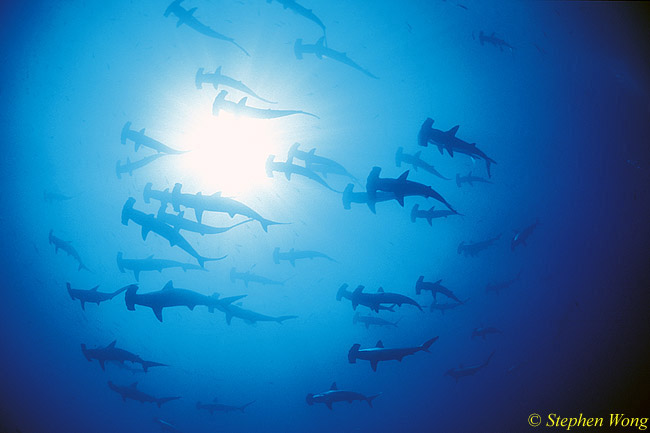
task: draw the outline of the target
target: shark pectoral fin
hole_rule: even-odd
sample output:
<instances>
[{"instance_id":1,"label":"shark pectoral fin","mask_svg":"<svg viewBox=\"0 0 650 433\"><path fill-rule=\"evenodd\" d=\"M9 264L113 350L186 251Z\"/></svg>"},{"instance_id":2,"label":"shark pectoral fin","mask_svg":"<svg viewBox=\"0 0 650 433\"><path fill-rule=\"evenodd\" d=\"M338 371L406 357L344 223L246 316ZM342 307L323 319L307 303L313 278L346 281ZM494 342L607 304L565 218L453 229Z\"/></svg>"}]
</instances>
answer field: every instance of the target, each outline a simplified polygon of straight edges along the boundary
<instances>
[{"instance_id":1,"label":"shark pectoral fin","mask_svg":"<svg viewBox=\"0 0 650 433\"><path fill-rule=\"evenodd\" d=\"M163 322L162 313L162 308L160 307L152 307L154 313L157 319L161 322Z\"/></svg>"},{"instance_id":2,"label":"shark pectoral fin","mask_svg":"<svg viewBox=\"0 0 650 433\"><path fill-rule=\"evenodd\" d=\"M289 260L292 266L295 267L295 261L293 258Z\"/></svg>"},{"instance_id":3,"label":"shark pectoral fin","mask_svg":"<svg viewBox=\"0 0 650 433\"><path fill-rule=\"evenodd\" d=\"M139 277L140 271L138 270L139 271L134 270L134 276L137 282L138 281L139 283Z\"/></svg>"},{"instance_id":4,"label":"shark pectoral fin","mask_svg":"<svg viewBox=\"0 0 650 433\"><path fill-rule=\"evenodd\" d=\"M81 307L84 312L85 310L85 301L81 301L80 299L81 305Z\"/></svg>"},{"instance_id":5,"label":"shark pectoral fin","mask_svg":"<svg viewBox=\"0 0 650 433\"><path fill-rule=\"evenodd\" d=\"M326 407L327 405L328 409L332 410L333 409L332 404L332 402L326 402Z\"/></svg>"},{"instance_id":6,"label":"shark pectoral fin","mask_svg":"<svg viewBox=\"0 0 650 433\"><path fill-rule=\"evenodd\" d=\"M396 199L402 208L403 206L404 208L404 196L402 195L396 195Z\"/></svg>"},{"instance_id":7,"label":"shark pectoral fin","mask_svg":"<svg viewBox=\"0 0 650 433\"><path fill-rule=\"evenodd\" d=\"M197 220L197 222L201 223L203 211L203 209L197 208L195 208L195 216Z\"/></svg>"},{"instance_id":8,"label":"shark pectoral fin","mask_svg":"<svg viewBox=\"0 0 650 433\"><path fill-rule=\"evenodd\" d=\"M146 240L146 238L149 232L149 230L144 227L143 225L141 233L143 241L144 240Z\"/></svg>"},{"instance_id":9,"label":"shark pectoral fin","mask_svg":"<svg viewBox=\"0 0 650 433\"><path fill-rule=\"evenodd\" d=\"M228 325L231 325L232 318L233 318L232 314L226 313L226 321Z\"/></svg>"},{"instance_id":10,"label":"shark pectoral fin","mask_svg":"<svg viewBox=\"0 0 650 433\"><path fill-rule=\"evenodd\" d=\"M104 369L105 371L105 360L101 359L98 360L100 365L103 371Z\"/></svg>"},{"instance_id":11,"label":"shark pectoral fin","mask_svg":"<svg viewBox=\"0 0 650 433\"><path fill-rule=\"evenodd\" d=\"M370 361L372 370L376 372L377 370L378 361L376 360L372 360Z\"/></svg>"},{"instance_id":12,"label":"shark pectoral fin","mask_svg":"<svg viewBox=\"0 0 650 433\"><path fill-rule=\"evenodd\" d=\"M243 97L237 104L237 105L242 107L245 106L246 106L247 98L249 97Z\"/></svg>"}]
</instances>

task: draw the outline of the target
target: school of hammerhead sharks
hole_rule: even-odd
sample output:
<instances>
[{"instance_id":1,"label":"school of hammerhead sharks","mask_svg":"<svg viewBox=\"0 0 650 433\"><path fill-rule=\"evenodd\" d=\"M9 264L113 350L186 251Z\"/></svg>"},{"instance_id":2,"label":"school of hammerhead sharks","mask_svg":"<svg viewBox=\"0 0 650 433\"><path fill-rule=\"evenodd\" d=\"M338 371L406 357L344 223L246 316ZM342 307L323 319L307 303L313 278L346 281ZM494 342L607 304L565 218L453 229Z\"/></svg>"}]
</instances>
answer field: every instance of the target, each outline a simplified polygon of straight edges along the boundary
<instances>
[{"instance_id":1,"label":"school of hammerhead sharks","mask_svg":"<svg viewBox=\"0 0 650 433\"><path fill-rule=\"evenodd\" d=\"M183 185L177 182L171 191L155 189L153 183L147 183L143 192L143 202L155 201L161 205L156 215L139 211L136 198L129 197L122 207L121 222L126 226L132 223L140 227L143 241L152 232L169 242L170 247L179 247L199 264L155 258L125 258L122 252L117 253L117 265L120 272L131 271L138 282L141 273L172 268L205 271L205 262L221 260L225 257L204 257L181 235L182 231L211 235L223 233L243 224L258 223L265 232L273 225L285 224L268 219L245 204L216 192L210 195L183 191ZM283 173L289 181L293 175L305 178L341 195L344 209L350 209L352 203L365 204L375 214L377 202L397 201L403 208L405 196L418 196L440 202L447 209L422 209L415 203L410 213L411 222L424 218L431 226L433 219L460 215L448 201L430 186L408 179L409 169L396 178L381 177L381 167L371 167L363 191L353 191L358 180L336 161L316 154L315 149L304 151L297 142L289 148L286 161L276 161L276 155L268 155L265 174ZM138 284L131 284L112 292L100 292L97 287L87 290L75 289L67 282L67 290L72 300L79 300L84 311L86 302L100 304L124 293L126 308L132 312L138 306L151 308L156 319L162 322L164 308L206 306L209 312L223 312L228 326L235 317L249 323L268 321L280 323L298 316L273 317L243 308L239 301L247 295L221 297L217 294L205 295L191 290L175 287L170 280L160 291L141 293ZM265 119L294 115L318 116L299 110L264 109L248 105L249 97L265 103L275 103L260 96L240 81L222 74L220 66L214 73L205 73L204 68L199 68L194 80L199 90L205 84L212 85L218 93L211 108L216 117L222 110L240 116ZM375 293L366 292L362 284L352 291L343 283L336 293L337 301L349 300L355 313L352 323L370 326L397 327L397 323L376 316L359 314L356 307L363 306L375 313L407 305L423 310L419 302L403 294L386 292L381 288ZM460 154L485 162L487 176L491 178L491 165L497 163L475 145L457 137L458 125L446 131L433 128L434 119L426 118L417 134L417 146L436 146L441 154L446 150L450 157ZM374 79L378 78L342 53L326 46L326 27L314 13L292 0L277 0L283 7L313 22L323 30L323 36L313 46L297 40L293 49L298 60L308 53L342 63ZM117 178L133 172L164 156L182 153L145 134L145 129L137 130L127 121L121 132L121 143L134 142L135 152L144 147L153 150L154 154L138 161L116 164ZM401 360L422 351L427 353L438 336L412 347L385 347L379 340L375 347L362 348L360 344L353 344L348 353L349 364L361 360L368 361L373 371L377 370L379 361ZM138 355L118 347L114 341L105 347L89 348L82 343L82 354L88 361L97 360L103 370L108 362L133 370L138 363L144 372L166 364L144 360ZM177 18L176 27L184 25L208 37L228 42L248 56L248 52L233 39L217 32L193 16L197 8L185 9L181 4L184 0L175 0L166 9L164 16ZM467 304L439 281L428 282L421 275L415 283L415 295L430 291L434 299L429 310L443 312ZM334 382L328 390L305 397L308 404L321 403L331 409L334 402L366 401L370 405L379 394L368 396L350 390L340 390ZM158 406L181 397L156 397L139 390L136 383L121 386L108 380L108 386L122 398L154 403ZM275 264L286 260L294 267L299 260L317 258L334 261L331 257L317 251L274 248L272 255ZM421 157L421 152L407 154L401 146L395 153L396 166L408 165L442 179L449 180ZM89 270L71 242L60 239L50 229L49 240L57 253L61 249L78 262L78 270ZM285 284L248 271L240 273L233 267L229 275L232 283L241 280L245 284L280 285ZM223 213L232 218L239 215L244 219L228 227L216 227L202 223L203 212ZM474 257L500 240L499 236L476 243L460 243L456 253ZM487 366L494 352L479 364L449 369L446 374L456 380L473 375ZM240 406L219 403L215 401L208 403L197 402L196 408L212 412L244 411L253 401ZM511 250L525 244L538 225L537 221L516 232L510 240ZM489 43L501 49L513 49L510 45L493 34L489 36L480 32L480 44ZM343 191L337 191L326 182L327 175L342 176L351 181ZM520 280L518 275L509 280L488 284L485 291L498 293ZM470 174L464 176L456 175L456 186L478 182L491 183L488 179ZM472 339L502 332L494 327L482 326L472 332ZM227 87L249 95L236 102L228 100L228 92L221 87ZM45 199L51 201L71 199L63 194L45 193ZM181 431L167 421L156 419L165 431ZM195 219L186 218L186 209L191 209ZM437 302L437 295L443 295L449 302ZM174 212L167 212L170 205Z\"/></svg>"}]
</instances>

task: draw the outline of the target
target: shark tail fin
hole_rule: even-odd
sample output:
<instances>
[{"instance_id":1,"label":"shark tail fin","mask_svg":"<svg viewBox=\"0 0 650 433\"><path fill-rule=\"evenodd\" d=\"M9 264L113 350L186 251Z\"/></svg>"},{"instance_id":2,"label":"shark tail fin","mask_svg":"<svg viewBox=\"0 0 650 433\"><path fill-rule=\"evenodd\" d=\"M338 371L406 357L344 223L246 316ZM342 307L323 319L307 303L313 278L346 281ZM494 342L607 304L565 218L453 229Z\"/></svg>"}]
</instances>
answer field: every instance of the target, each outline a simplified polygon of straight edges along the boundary
<instances>
[{"instance_id":1,"label":"shark tail fin","mask_svg":"<svg viewBox=\"0 0 650 433\"><path fill-rule=\"evenodd\" d=\"M456 183L457 187L461 188L461 181L460 176L457 172L456 177Z\"/></svg>"},{"instance_id":2,"label":"shark tail fin","mask_svg":"<svg viewBox=\"0 0 650 433\"><path fill-rule=\"evenodd\" d=\"M437 341L439 337L437 336L427 341L420 346L420 349L424 351L429 352L429 349L432 344L436 341Z\"/></svg>"},{"instance_id":3,"label":"shark tail fin","mask_svg":"<svg viewBox=\"0 0 650 433\"><path fill-rule=\"evenodd\" d=\"M314 400L313 398L314 394L310 393L306 395L306 403L311 406L312 405L314 404Z\"/></svg>"},{"instance_id":4,"label":"shark tail fin","mask_svg":"<svg viewBox=\"0 0 650 433\"><path fill-rule=\"evenodd\" d=\"M369 406L372 408L372 402L373 400L381 395L381 393L371 396L367 397L366 396L366 400Z\"/></svg>"},{"instance_id":5,"label":"shark tail fin","mask_svg":"<svg viewBox=\"0 0 650 433\"><path fill-rule=\"evenodd\" d=\"M119 159L116 163L116 174L118 179L121 179L121 170L120 172L121 166L120 161Z\"/></svg>"},{"instance_id":6,"label":"shark tail fin","mask_svg":"<svg viewBox=\"0 0 650 433\"><path fill-rule=\"evenodd\" d=\"M146 373L147 372L149 368L153 367L162 366L168 366L165 364L160 363L156 362L148 361L143 361L141 364L144 372Z\"/></svg>"},{"instance_id":7,"label":"shark tail fin","mask_svg":"<svg viewBox=\"0 0 650 433\"><path fill-rule=\"evenodd\" d=\"M242 413L245 411L246 407L250 406L251 405L257 401L252 401L248 403L247 403L242 406L238 408Z\"/></svg>"},{"instance_id":8,"label":"shark tail fin","mask_svg":"<svg viewBox=\"0 0 650 433\"><path fill-rule=\"evenodd\" d=\"M69 294L72 300L74 300L75 299L72 294L72 290L71 286L69 282L66 282L66 287Z\"/></svg>"},{"instance_id":9,"label":"shark tail fin","mask_svg":"<svg viewBox=\"0 0 650 433\"><path fill-rule=\"evenodd\" d=\"M281 222L277 222L265 219L260 219L259 221L262 226L263 230L266 232L268 232L268 226L271 225L280 225L291 224L289 223Z\"/></svg>"},{"instance_id":10,"label":"shark tail fin","mask_svg":"<svg viewBox=\"0 0 650 433\"><path fill-rule=\"evenodd\" d=\"M119 294L126 291L130 286L131 285L127 285L112 292L110 299L112 299Z\"/></svg>"},{"instance_id":11,"label":"shark tail fin","mask_svg":"<svg viewBox=\"0 0 650 433\"><path fill-rule=\"evenodd\" d=\"M280 316L276 318L275 317L275 321L281 324L282 324L284 320L287 320L296 318L299 316L292 315L289 315L285 316Z\"/></svg>"},{"instance_id":12,"label":"shark tail fin","mask_svg":"<svg viewBox=\"0 0 650 433\"><path fill-rule=\"evenodd\" d=\"M424 276L420 276L417 281L416 284L416 293L418 296L421 292L422 291L422 287L421 286L424 280Z\"/></svg>"},{"instance_id":13,"label":"shark tail fin","mask_svg":"<svg viewBox=\"0 0 650 433\"><path fill-rule=\"evenodd\" d=\"M395 161L397 167L401 167L402 158L403 152L403 147L399 147L397 151L396 150Z\"/></svg>"},{"instance_id":14,"label":"shark tail fin","mask_svg":"<svg viewBox=\"0 0 650 433\"><path fill-rule=\"evenodd\" d=\"M351 209L352 195L354 184L350 183L345 187L345 188L342 194L342 201L344 209L348 210Z\"/></svg>"},{"instance_id":15,"label":"shark tail fin","mask_svg":"<svg viewBox=\"0 0 650 433\"><path fill-rule=\"evenodd\" d=\"M133 311L135 310L135 296L137 295L138 285L133 284L129 286L128 286L126 291L125 300L126 305L128 310Z\"/></svg>"},{"instance_id":16,"label":"shark tail fin","mask_svg":"<svg viewBox=\"0 0 650 433\"><path fill-rule=\"evenodd\" d=\"M218 261L223 259L227 257L227 255L222 256L217 258L208 258L200 256L197 260L202 268L204 268L205 262L210 261Z\"/></svg>"},{"instance_id":17,"label":"shark tail fin","mask_svg":"<svg viewBox=\"0 0 650 433\"><path fill-rule=\"evenodd\" d=\"M161 405L170 401L176 400L182 398L179 396L175 396L177 397L170 397L160 398L156 399L156 404L160 409Z\"/></svg>"}]
</instances>

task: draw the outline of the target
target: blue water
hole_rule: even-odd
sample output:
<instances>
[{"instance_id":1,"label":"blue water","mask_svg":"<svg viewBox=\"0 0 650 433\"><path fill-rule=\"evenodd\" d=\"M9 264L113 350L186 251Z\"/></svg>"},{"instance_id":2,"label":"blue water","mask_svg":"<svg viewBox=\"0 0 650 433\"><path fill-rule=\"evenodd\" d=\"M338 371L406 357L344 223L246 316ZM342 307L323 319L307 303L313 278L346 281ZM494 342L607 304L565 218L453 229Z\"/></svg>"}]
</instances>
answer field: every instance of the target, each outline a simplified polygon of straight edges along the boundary
<instances>
[{"instance_id":1,"label":"blue water","mask_svg":"<svg viewBox=\"0 0 650 433\"><path fill-rule=\"evenodd\" d=\"M40 2L5 6L0 29L2 48L2 214L3 289L0 304L0 430L14 432L128 432L161 430L153 419L163 419L184 432L269 432L526 431L530 413L601 416L617 412L648 417L648 339L650 134L647 5L546 2L488 3L467 0L395 2L302 1L327 27L327 47L345 53L378 80L337 61L308 54L298 61L293 51L296 38L312 45L324 34L319 25L273 1L187 1L180 4L203 23L233 39L250 53L250 58L232 44L207 37L165 16L166 2ZM202 256L227 258L205 264L207 272L174 269L141 273L138 292L158 291L168 282L206 295L243 296L242 307L273 316L297 315L284 323L227 321L223 312L209 313L204 306L165 308L162 324L146 306L127 311L123 294L99 305L70 300L65 286L109 292L135 282L133 272L120 273L115 258L119 251L127 258L157 257L195 264L195 258L151 232L143 242L138 224L121 224L122 205L132 196L137 209L154 215L160 204L142 200L146 183L161 191L182 182L184 193L224 194L250 206L268 219L291 224L270 226L267 233L254 221L215 236L181 232ZM283 162L292 143L337 161L359 180L353 190L362 192L372 166L382 166L382 177L396 178L410 166L395 167L394 152L417 153L448 178L469 173L488 179L483 161L416 145L417 130L428 116L441 131L460 125L456 136L476 145L493 159L491 183L463 185L412 169L407 178L432 186L463 215L411 223L411 207L446 209L439 201L417 197L377 204L376 215L361 203L344 210L340 194L299 176L265 175L268 154ZM213 72L217 67L276 105L249 97L245 105L267 109L295 109L315 113L260 121L210 112L217 91L208 84L197 90L194 80L197 69ZM353 326L351 301L335 299L342 283L408 295L424 307L422 312L408 304L377 316L399 323L397 327ZM185 154L165 156L118 180L115 161L136 161L156 152L119 143L125 122ZM136 373L85 359L79 346L104 347L116 339L117 346L169 366ZM438 335L429 352L380 363L375 373L367 361L348 362L347 352L355 342L368 349L381 339L386 347L417 346ZM443 313L429 311L431 293L415 294L417 277L439 281L467 304ZM370 407L364 402L307 405L305 395L327 391L333 381L342 389L378 396ZM157 397L182 396L162 406L122 399L106 385L109 380L121 386L138 381L138 389ZM273 263L274 248L321 251L337 261L318 259ZM232 267L284 282L283 286L248 285L228 279ZM499 241L473 258L457 254L458 244L483 241L501 234ZM72 244L90 271L48 243L48 231ZM475 374L455 382L445 371L482 362L494 351L490 364ZM214 400L236 407L255 400L245 411L209 414L195 405ZM510 250L512 236L539 219L526 245ZM245 218L206 212L204 222L222 227ZM514 49L479 43L479 31L504 38ZM521 272L520 279L497 295L485 291L487 284L513 279ZM492 325L503 333L472 339L472 329ZM330 174L325 181L340 192L350 179ZM65 194L69 200L45 202L43 192ZM230 102L246 95L226 87ZM377 315L360 305L361 314Z\"/></svg>"}]
</instances>

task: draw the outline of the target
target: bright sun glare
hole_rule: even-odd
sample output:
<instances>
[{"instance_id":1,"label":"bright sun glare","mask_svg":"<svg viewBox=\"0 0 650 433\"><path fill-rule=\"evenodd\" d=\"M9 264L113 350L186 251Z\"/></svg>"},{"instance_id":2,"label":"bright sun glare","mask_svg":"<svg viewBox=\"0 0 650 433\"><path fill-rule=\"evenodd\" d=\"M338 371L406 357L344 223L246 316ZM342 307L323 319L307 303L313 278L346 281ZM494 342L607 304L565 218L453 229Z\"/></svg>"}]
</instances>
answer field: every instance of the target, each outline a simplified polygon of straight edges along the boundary
<instances>
[{"instance_id":1,"label":"bright sun glare","mask_svg":"<svg viewBox=\"0 0 650 433\"><path fill-rule=\"evenodd\" d=\"M195 182L207 193L221 191L227 194L242 194L252 189L266 180L265 165L267 157L275 147L275 136L272 123L267 120L239 117L222 111L218 117L208 114L196 120L191 130L185 131L183 138L183 148L191 151L181 157L182 170L192 176Z\"/></svg>"}]
</instances>

